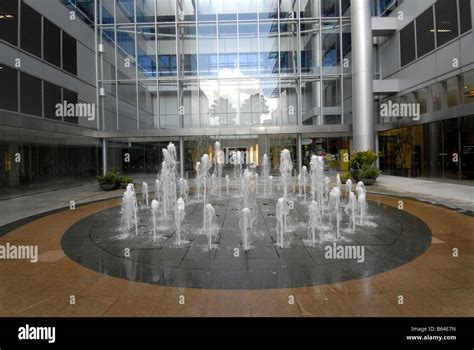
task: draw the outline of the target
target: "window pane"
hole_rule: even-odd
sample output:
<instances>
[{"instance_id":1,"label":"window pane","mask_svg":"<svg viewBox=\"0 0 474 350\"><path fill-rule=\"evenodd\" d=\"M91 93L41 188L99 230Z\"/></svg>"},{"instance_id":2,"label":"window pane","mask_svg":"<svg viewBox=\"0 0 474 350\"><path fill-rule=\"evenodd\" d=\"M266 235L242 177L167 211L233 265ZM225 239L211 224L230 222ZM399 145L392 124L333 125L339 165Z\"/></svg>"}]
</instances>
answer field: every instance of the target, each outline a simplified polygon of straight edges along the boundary
<instances>
[{"instance_id":1,"label":"window pane","mask_svg":"<svg viewBox=\"0 0 474 350\"><path fill-rule=\"evenodd\" d=\"M4 17L0 22L0 38L16 46L18 43L18 0L2 0L0 3L0 12Z\"/></svg>"},{"instance_id":2,"label":"window pane","mask_svg":"<svg viewBox=\"0 0 474 350\"><path fill-rule=\"evenodd\" d=\"M3 65L0 65L0 109L4 109L14 111L18 111L18 88L17 71Z\"/></svg>"},{"instance_id":3,"label":"window pane","mask_svg":"<svg viewBox=\"0 0 474 350\"><path fill-rule=\"evenodd\" d=\"M432 94L433 107L433 111L435 111L440 110L445 108L447 103L446 98L446 93L444 90L443 84L441 83L436 83L438 84L434 84L431 88Z\"/></svg>"},{"instance_id":4,"label":"window pane","mask_svg":"<svg viewBox=\"0 0 474 350\"><path fill-rule=\"evenodd\" d=\"M61 46L60 29L55 25L45 18L44 19L43 37L44 47L44 59L49 62L59 67L61 66Z\"/></svg>"},{"instance_id":5,"label":"window pane","mask_svg":"<svg viewBox=\"0 0 474 350\"><path fill-rule=\"evenodd\" d=\"M474 103L474 71L470 71L472 72L465 73L463 78L464 92L464 102L465 104L469 104Z\"/></svg>"},{"instance_id":6,"label":"window pane","mask_svg":"<svg viewBox=\"0 0 474 350\"><path fill-rule=\"evenodd\" d=\"M458 36L458 30L457 7L457 2L452 0L438 0L435 6L436 14L437 38L437 45L440 46L453 39Z\"/></svg>"},{"instance_id":7,"label":"window pane","mask_svg":"<svg viewBox=\"0 0 474 350\"><path fill-rule=\"evenodd\" d=\"M428 107L428 89L426 88L424 88L417 91L417 100L420 105L420 113L422 114L427 113Z\"/></svg>"},{"instance_id":8,"label":"window pane","mask_svg":"<svg viewBox=\"0 0 474 350\"><path fill-rule=\"evenodd\" d=\"M339 0L323 0L322 3L322 17L339 17Z\"/></svg>"},{"instance_id":9,"label":"window pane","mask_svg":"<svg viewBox=\"0 0 474 350\"><path fill-rule=\"evenodd\" d=\"M77 49L76 40L69 35L63 31L62 50L63 48L63 69L77 76Z\"/></svg>"},{"instance_id":10,"label":"window pane","mask_svg":"<svg viewBox=\"0 0 474 350\"><path fill-rule=\"evenodd\" d=\"M401 65L402 67L406 65L415 60L416 56L415 51L415 43L414 36L415 38L414 27L414 21L400 31L400 37L401 59Z\"/></svg>"},{"instance_id":11,"label":"window pane","mask_svg":"<svg viewBox=\"0 0 474 350\"><path fill-rule=\"evenodd\" d=\"M42 93L41 89L42 87L41 80L39 79L24 73L21 73L20 83L21 109L21 113L29 114L38 116L42 116Z\"/></svg>"},{"instance_id":12,"label":"window pane","mask_svg":"<svg viewBox=\"0 0 474 350\"><path fill-rule=\"evenodd\" d=\"M418 58L426 54L431 51L435 49L434 35L434 31L433 8L431 7L417 18L416 22L417 48Z\"/></svg>"},{"instance_id":13,"label":"window pane","mask_svg":"<svg viewBox=\"0 0 474 350\"><path fill-rule=\"evenodd\" d=\"M21 48L28 52L37 56L41 58L41 15L28 6L24 3L22 3L21 10Z\"/></svg>"},{"instance_id":14,"label":"window pane","mask_svg":"<svg viewBox=\"0 0 474 350\"><path fill-rule=\"evenodd\" d=\"M471 8L470 0L459 0L460 11L460 15L461 33L462 34L472 29L472 25Z\"/></svg>"},{"instance_id":15,"label":"window pane","mask_svg":"<svg viewBox=\"0 0 474 350\"><path fill-rule=\"evenodd\" d=\"M61 121L61 118L56 117L56 105L62 102L61 93L61 88L55 85L45 81L44 84L44 116L47 118Z\"/></svg>"},{"instance_id":16,"label":"window pane","mask_svg":"<svg viewBox=\"0 0 474 350\"><path fill-rule=\"evenodd\" d=\"M454 107L458 105L459 103L458 98L459 94L458 83L458 77L454 77L447 80L446 85L447 87L448 107Z\"/></svg>"},{"instance_id":17,"label":"window pane","mask_svg":"<svg viewBox=\"0 0 474 350\"><path fill-rule=\"evenodd\" d=\"M145 22L155 22L155 0L139 0L141 1L136 1L136 18L138 23Z\"/></svg>"},{"instance_id":18,"label":"window pane","mask_svg":"<svg viewBox=\"0 0 474 350\"><path fill-rule=\"evenodd\" d=\"M157 16L157 22L174 22L176 18L175 13L175 9L176 1L174 0L156 0Z\"/></svg>"},{"instance_id":19,"label":"window pane","mask_svg":"<svg viewBox=\"0 0 474 350\"><path fill-rule=\"evenodd\" d=\"M119 129L120 130L137 129L137 91L135 83L118 83L118 107Z\"/></svg>"}]
</instances>

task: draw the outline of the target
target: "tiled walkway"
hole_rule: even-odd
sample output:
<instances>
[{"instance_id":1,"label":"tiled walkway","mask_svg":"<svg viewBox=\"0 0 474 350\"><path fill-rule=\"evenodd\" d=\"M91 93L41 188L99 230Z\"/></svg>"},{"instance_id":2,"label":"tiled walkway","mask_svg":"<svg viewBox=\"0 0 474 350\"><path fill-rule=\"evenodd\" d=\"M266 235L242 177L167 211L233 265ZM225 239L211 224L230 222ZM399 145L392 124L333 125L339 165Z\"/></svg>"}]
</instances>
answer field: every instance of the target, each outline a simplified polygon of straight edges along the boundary
<instances>
[{"instance_id":1,"label":"tiled walkway","mask_svg":"<svg viewBox=\"0 0 474 350\"><path fill-rule=\"evenodd\" d=\"M74 211L66 210L29 223L0 238L0 244L38 244L40 253L40 260L37 264L21 261L8 260L0 262L0 316L397 316L474 316L474 218L451 210L411 200L405 200L405 209L425 222L433 232L433 243L427 252L415 260L394 270L367 278L335 284L292 289L245 291L204 290L164 287L127 281L103 275L83 267L65 256L61 248L60 242L64 232L74 223L94 213L118 205L118 200L114 199L80 207ZM372 195L369 199L398 207L398 198ZM459 257L453 257L454 249L459 250ZM76 303L71 305L72 296ZM403 304L398 303L403 296Z\"/></svg>"}]
</instances>

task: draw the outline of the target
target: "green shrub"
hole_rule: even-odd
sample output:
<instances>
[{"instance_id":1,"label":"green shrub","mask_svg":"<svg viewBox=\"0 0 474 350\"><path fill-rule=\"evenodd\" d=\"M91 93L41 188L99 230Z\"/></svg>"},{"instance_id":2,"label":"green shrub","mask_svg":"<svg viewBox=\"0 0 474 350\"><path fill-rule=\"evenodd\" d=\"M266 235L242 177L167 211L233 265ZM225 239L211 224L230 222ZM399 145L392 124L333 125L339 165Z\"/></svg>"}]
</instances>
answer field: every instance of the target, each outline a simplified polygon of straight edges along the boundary
<instances>
[{"instance_id":1,"label":"green shrub","mask_svg":"<svg viewBox=\"0 0 474 350\"><path fill-rule=\"evenodd\" d=\"M128 184L130 183L134 183L134 179L132 177L128 176L121 175L116 167L113 167L111 170L107 171L105 175L101 176L97 176L97 180L100 185L108 185L115 184L119 187L123 189L125 189Z\"/></svg>"},{"instance_id":2,"label":"green shrub","mask_svg":"<svg viewBox=\"0 0 474 350\"><path fill-rule=\"evenodd\" d=\"M101 176L97 176L97 180L99 184L103 185L105 184L109 184L118 183L119 179L119 173L117 168L115 167L108 171L107 171L105 175Z\"/></svg>"},{"instance_id":3,"label":"green shrub","mask_svg":"<svg viewBox=\"0 0 474 350\"><path fill-rule=\"evenodd\" d=\"M358 152L353 153L352 157L350 161L350 174L352 178L357 179L376 179L380 176L381 172L374 164L382 155L379 153L374 152L369 150L370 151Z\"/></svg>"},{"instance_id":4,"label":"green shrub","mask_svg":"<svg viewBox=\"0 0 474 350\"><path fill-rule=\"evenodd\" d=\"M129 183L134 183L134 179L132 177L128 176L121 176L119 179L119 186L121 189L125 189Z\"/></svg>"}]
</instances>

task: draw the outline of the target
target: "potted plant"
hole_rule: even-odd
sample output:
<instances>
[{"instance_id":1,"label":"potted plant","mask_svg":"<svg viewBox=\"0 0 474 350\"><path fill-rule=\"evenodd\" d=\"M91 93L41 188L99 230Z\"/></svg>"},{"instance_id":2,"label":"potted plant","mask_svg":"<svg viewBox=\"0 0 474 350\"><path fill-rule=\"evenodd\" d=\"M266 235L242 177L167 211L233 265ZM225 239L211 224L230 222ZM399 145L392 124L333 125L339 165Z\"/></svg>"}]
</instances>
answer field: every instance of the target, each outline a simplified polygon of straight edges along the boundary
<instances>
[{"instance_id":1,"label":"potted plant","mask_svg":"<svg viewBox=\"0 0 474 350\"><path fill-rule=\"evenodd\" d=\"M370 151L358 152L353 153L352 158L350 162L350 176L357 181L362 181L366 186L370 186L374 184L379 176L380 176L381 172L374 164L381 156L381 154L368 150Z\"/></svg>"},{"instance_id":2,"label":"potted plant","mask_svg":"<svg viewBox=\"0 0 474 350\"><path fill-rule=\"evenodd\" d=\"M119 174L117 168L116 169L115 167L110 170L106 172L106 174L101 176L97 176L97 180L99 184L101 189L105 191L109 191L117 189L119 185Z\"/></svg>"}]
</instances>

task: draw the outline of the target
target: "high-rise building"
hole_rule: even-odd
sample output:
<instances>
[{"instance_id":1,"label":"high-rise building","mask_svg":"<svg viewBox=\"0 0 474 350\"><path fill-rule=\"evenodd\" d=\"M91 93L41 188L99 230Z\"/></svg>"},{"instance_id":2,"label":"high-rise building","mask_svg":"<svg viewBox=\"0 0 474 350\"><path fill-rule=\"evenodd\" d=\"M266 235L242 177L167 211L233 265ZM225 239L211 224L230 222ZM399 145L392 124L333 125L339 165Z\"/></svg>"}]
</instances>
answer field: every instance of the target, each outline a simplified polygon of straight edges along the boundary
<instances>
[{"instance_id":1,"label":"high-rise building","mask_svg":"<svg viewBox=\"0 0 474 350\"><path fill-rule=\"evenodd\" d=\"M117 167L124 173L156 173L162 160L161 148L171 141L177 145L183 176L193 177L195 163L203 153L212 153L212 146L218 139L226 153L226 163L234 150L243 152L246 164L258 167L267 153L276 169L281 149L289 149L297 169L308 162L312 154L327 155L329 169L347 171L347 155L356 150L372 149L384 153L379 165L386 174L438 178L462 178L474 175L474 65L473 0L236 0L1 0L0 7L0 186L41 183L45 181L68 182L97 175L107 168Z\"/></svg>"}]
</instances>

